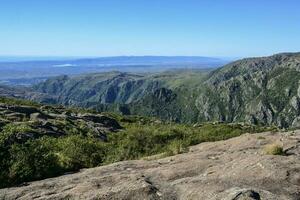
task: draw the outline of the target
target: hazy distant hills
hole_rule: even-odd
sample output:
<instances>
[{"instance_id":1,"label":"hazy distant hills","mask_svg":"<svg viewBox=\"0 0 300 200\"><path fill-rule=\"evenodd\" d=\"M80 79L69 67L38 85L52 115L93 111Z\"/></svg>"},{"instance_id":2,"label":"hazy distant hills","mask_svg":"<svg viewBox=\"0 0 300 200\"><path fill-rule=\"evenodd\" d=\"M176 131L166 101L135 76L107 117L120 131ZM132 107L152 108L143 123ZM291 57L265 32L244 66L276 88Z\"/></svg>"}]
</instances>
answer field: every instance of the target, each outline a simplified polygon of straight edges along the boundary
<instances>
[{"instance_id":1,"label":"hazy distant hills","mask_svg":"<svg viewBox=\"0 0 300 200\"><path fill-rule=\"evenodd\" d=\"M39 92L56 96L59 102L68 105L80 105L87 104L91 105L104 104L127 104L136 102L139 100L161 88L176 88L184 86L190 87L194 85L198 87L202 82L202 77L205 77L209 70L172 70L170 71L151 73L139 73L117 72L108 72L82 75L74 77L62 76L51 78L46 81L34 86L34 89Z\"/></svg>"},{"instance_id":2,"label":"hazy distant hills","mask_svg":"<svg viewBox=\"0 0 300 200\"><path fill-rule=\"evenodd\" d=\"M33 84L52 76L67 75L74 75L95 72L119 71L126 72L147 72L162 71L174 68L194 68L199 69L220 67L229 61L217 58L193 56L120 56L118 57L106 57L96 58L74 59L69 59L53 60L54 58L47 60L42 60L30 61L30 58L22 58L26 61L20 61L16 62L17 58L4 58L0 59L0 80L2 83L14 85L28 85Z\"/></svg>"},{"instance_id":3,"label":"hazy distant hills","mask_svg":"<svg viewBox=\"0 0 300 200\"><path fill-rule=\"evenodd\" d=\"M196 65L202 65L205 67L215 67L227 61L217 58L208 57L194 56L120 56L118 57L107 57L97 58L81 59L70 62L73 64L80 64L113 65L186 65L184 64L189 65L189 64Z\"/></svg>"}]
</instances>

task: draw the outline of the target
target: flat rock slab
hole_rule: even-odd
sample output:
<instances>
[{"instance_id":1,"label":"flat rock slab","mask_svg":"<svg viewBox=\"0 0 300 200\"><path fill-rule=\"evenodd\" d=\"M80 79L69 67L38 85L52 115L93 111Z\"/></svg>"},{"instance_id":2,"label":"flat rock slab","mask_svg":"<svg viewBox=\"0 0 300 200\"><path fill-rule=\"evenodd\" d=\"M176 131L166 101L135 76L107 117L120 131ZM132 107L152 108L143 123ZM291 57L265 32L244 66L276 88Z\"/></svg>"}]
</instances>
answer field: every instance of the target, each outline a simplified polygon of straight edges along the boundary
<instances>
[{"instance_id":1,"label":"flat rock slab","mask_svg":"<svg viewBox=\"0 0 300 200\"><path fill-rule=\"evenodd\" d=\"M4 189L0 189L0 199L6 200L15 199L27 200L36 199L105 199L171 199L236 200L300 200L300 130L295 132L247 134L224 141L199 144L190 148L190 152L157 160L148 161L144 160L127 161L96 168L82 170L78 173L48 179L29 183L25 186ZM276 143L282 145L288 154L284 156L274 155L265 155L263 150L265 145Z\"/></svg>"}]
</instances>

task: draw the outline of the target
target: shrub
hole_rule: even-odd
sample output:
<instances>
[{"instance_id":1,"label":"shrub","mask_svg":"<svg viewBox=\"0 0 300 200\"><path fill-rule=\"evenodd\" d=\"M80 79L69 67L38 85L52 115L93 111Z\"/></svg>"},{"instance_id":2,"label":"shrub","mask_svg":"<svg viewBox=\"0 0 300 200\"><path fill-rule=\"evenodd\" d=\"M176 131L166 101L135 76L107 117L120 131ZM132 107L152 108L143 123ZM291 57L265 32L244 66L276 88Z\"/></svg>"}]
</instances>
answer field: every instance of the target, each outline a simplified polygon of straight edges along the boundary
<instances>
[{"instance_id":1,"label":"shrub","mask_svg":"<svg viewBox=\"0 0 300 200\"><path fill-rule=\"evenodd\" d=\"M173 141L168 145L166 153L168 156L184 153L188 151L188 147L186 146L188 146L184 141L178 140L174 141Z\"/></svg>"},{"instance_id":2,"label":"shrub","mask_svg":"<svg viewBox=\"0 0 300 200\"><path fill-rule=\"evenodd\" d=\"M78 135L72 135L67 137L63 138L57 140L57 150L56 148L58 159L59 165L67 171L73 170L77 170L81 168L85 168L94 167L100 165L103 161L105 157L106 145L101 141L94 139L85 137Z\"/></svg>"},{"instance_id":3,"label":"shrub","mask_svg":"<svg viewBox=\"0 0 300 200\"><path fill-rule=\"evenodd\" d=\"M26 123L20 124L8 123L10 124L5 125L2 130L0 136L0 142L1 144L12 143L16 141L16 138L18 134L23 134L28 133L33 131L33 129L27 124Z\"/></svg>"},{"instance_id":4,"label":"shrub","mask_svg":"<svg viewBox=\"0 0 300 200\"><path fill-rule=\"evenodd\" d=\"M275 144L270 144L265 146L264 151L267 155L284 155L283 147L281 145L277 144L273 143Z\"/></svg>"},{"instance_id":5,"label":"shrub","mask_svg":"<svg viewBox=\"0 0 300 200\"><path fill-rule=\"evenodd\" d=\"M39 179L43 178L52 177L60 174L63 170L58 164L58 159L52 150L53 150L53 144L46 138L41 138L43 139L27 141L25 144L15 144L11 146L10 152L11 158L9 170L9 178L11 184L15 184L20 183L26 181L30 181Z\"/></svg>"},{"instance_id":6,"label":"shrub","mask_svg":"<svg viewBox=\"0 0 300 200\"><path fill-rule=\"evenodd\" d=\"M47 136L33 140L29 140L23 144L18 144L16 143L10 146L0 145L0 187L15 185L24 182L46 178L63 174L64 172L77 170L81 168L95 167L102 164L104 157L105 159L106 144L101 141L91 138L83 137L79 135L73 135L59 138L52 138Z\"/></svg>"},{"instance_id":7,"label":"shrub","mask_svg":"<svg viewBox=\"0 0 300 200\"><path fill-rule=\"evenodd\" d=\"M261 140L267 139L266 138L262 136L258 136L259 137L256 139Z\"/></svg>"}]
</instances>

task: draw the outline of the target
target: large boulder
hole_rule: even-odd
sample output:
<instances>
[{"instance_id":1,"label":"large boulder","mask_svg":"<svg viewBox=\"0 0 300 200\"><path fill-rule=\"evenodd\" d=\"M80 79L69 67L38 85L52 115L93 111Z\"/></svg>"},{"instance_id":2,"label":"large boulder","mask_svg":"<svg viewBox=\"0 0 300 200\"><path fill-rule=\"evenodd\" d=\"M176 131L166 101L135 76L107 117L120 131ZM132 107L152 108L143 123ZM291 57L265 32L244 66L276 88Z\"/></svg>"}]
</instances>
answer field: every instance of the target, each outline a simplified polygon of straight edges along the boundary
<instances>
[{"instance_id":1,"label":"large boulder","mask_svg":"<svg viewBox=\"0 0 300 200\"><path fill-rule=\"evenodd\" d=\"M38 112L36 113L34 113L30 114L30 120L35 121L44 121L48 119L50 117L42 113Z\"/></svg>"},{"instance_id":2,"label":"large boulder","mask_svg":"<svg viewBox=\"0 0 300 200\"><path fill-rule=\"evenodd\" d=\"M96 114L82 114L78 116L86 121L90 121L96 123L101 124L105 127L110 128L113 130L121 129L122 128L118 121L112 118L108 117L104 115Z\"/></svg>"},{"instance_id":3,"label":"large boulder","mask_svg":"<svg viewBox=\"0 0 300 200\"><path fill-rule=\"evenodd\" d=\"M188 153L181 154L156 160L147 160L126 161L96 168L80 170L81 172L29 183L24 186L4 189L0 189L0 199L7 200L15 199L26 200L37 198L41 200L52 199L85 199L89 200L100 199L108 200L113 199L175 200L179 199L188 200L277 200L299 200L300 190L300 159L299 155L300 149L300 131L280 133L271 133L247 134L224 141L204 143L191 147ZM266 144L281 143L287 156L271 155L265 155L264 149Z\"/></svg>"},{"instance_id":4,"label":"large boulder","mask_svg":"<svg viewBox=\"0 0 300 200\"><path fill-rule=\"evenodd\" d=\"M39 112L38 108L29 106L8 106L8 109L14 112L22 113L26 115L26 116L30 116L30 114L34 113Z\"/></svg>"}]
</instances>

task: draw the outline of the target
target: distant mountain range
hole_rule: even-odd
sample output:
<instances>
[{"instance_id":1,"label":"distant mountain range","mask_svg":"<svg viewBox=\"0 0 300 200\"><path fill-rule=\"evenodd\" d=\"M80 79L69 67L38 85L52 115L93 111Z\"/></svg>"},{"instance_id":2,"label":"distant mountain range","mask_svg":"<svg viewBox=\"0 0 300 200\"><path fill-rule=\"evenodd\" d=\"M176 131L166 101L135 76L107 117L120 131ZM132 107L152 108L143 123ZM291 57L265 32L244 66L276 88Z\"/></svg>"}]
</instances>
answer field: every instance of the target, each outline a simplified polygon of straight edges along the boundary
<instances>
[{"instance_id":1,"label":"distant mountain range","mask_svg":"<svg viewBox=\"0 0 300 200\"><path fill-rule=\"evenodd\" d=\"M86 73L111 71L134 72L147 72L162 71L174 68L216 68L228 63L228 60L208 57L190 56L119 56L117 57L104 57L96 58L74 59L63 58L56 60L52 58L48 60L39 60L31 61L30 58L23 58L23 61L14 61L18 58L0 58L0 80L3 84L18 85L28 85L36 83L49 77L63 75L76 75Z\"/></svg>"}]
</instances>

